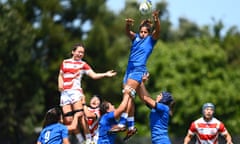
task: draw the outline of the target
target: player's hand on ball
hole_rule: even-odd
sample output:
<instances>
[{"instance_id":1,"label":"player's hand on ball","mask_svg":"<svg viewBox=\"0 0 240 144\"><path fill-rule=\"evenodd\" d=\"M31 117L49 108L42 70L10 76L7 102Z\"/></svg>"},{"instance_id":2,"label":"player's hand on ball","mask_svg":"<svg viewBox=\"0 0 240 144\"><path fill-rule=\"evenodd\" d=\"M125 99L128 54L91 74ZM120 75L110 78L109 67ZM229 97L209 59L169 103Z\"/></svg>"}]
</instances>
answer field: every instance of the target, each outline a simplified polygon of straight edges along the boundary
<instances>
[{"instance_id":1,"label":"player's hand on ball","mask_svg":"<svg viewBox=\"0 0 240 144\"><path fill-rule=\"evenodd\" d=\"M127 25L133 25L134 21L134 20L130 18L126 18L128 19L125 19Z\"/></svg>"},{"instance_id":2,"label":"player's hand on ball","mask_svg":"<svg viewBox=\"0 0 240 144\"><path fill-rule=\"evenodd\" d=\"M155 22L157 20L159 16L159 12L161 11L157 10L152 13L152 15Z\"/></svg>"}]
</instances>

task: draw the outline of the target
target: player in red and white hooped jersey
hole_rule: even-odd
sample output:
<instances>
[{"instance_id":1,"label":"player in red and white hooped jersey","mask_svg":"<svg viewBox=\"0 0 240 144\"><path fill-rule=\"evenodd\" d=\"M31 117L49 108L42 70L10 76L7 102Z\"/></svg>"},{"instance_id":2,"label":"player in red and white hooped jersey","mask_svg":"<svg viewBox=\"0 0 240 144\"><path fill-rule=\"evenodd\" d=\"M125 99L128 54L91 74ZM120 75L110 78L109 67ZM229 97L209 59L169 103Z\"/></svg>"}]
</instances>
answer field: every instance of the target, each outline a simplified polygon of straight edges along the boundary
<instances>
[{"instance_id":1,"label":"player in red and white hooped jersey","mask_svg":"<svg viewBox=\"0 0 240 144\"><path fill-rule=\"evenodd\" d=\"M84 97L83 91L81 87L81 80L83 75L85 74L93 79L98 79L106 77L112 77L116 75L116 71L110 70L104 73L97 73L91 68L89 64L82 60L84 56L85 50L84 45L82 44L77 44L73 46L72 52L72 56L70 59L66 59L62 62L58 78L58 88L61 93L60 102L60 106L62 107L64 124L69 125L70 125L73 119L73 117L74 113L78 113L78 112L82 114L79 121L80 121L87 141L85 142L91 141L91 137L85 117L83 114L83 105L82 100ZM78 133L77 136L78 138Z\"/></svg>"},{"instance_id":2,"label":"player in red and white hooped jersey","mask_svg":"<svg viewBox=\"0 0 240 144\"><path fill-rule=\"evenodd\" d=\"M90 103L89 106L84 107L84 111L87 117L87 121L89 128L92 138L93 142L96 144L97 144L99 133L98 128L100 116L100 109L99 107L101 103L101 100L99 96L97 95L92 95L94 96L90 99Z\"/></svg>"},{"instance_id":3,"label":"player in red and white hooped jersey","mask_svg":"<svg viewBox=\"0 0 240 144\"><path fill-rule=\"evenodd\" d=\"M227 143L225 144L232 144L232 139L226 128L223 123L214 117L213 116L215 108L215 106L211 103L205 103L202 108L203 117L202 117L198 119L193 122L188 130L188 131L187 135L184 140L184 144L188 144L193 136L196 135L196 144L218 144L218 136L221 135L224 137Z\"/></svg>"},{"instance_id":4,"label":"player in red and white hooped jersey","mask_svg":"<svg viewBox=\"0 0 240 144\"><path fill-rule=\"evenodd\" d=\"M81 86L81 82L83 74L87 74L90 70L92 70L90 66L85 62L81 60L79 60L77 61L71 58L63 61L61 65L60 72L62 74L63 82L63 90L78 90L82 91Z\"/></svg>"}]
</instances>

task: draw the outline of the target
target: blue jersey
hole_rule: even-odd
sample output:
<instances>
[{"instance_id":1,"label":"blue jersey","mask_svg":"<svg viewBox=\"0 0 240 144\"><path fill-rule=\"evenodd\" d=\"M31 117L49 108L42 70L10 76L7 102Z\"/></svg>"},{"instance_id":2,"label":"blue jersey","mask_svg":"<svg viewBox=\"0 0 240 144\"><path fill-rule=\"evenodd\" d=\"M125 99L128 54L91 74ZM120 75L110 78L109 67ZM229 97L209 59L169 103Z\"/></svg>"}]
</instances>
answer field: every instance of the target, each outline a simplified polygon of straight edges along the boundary
<instances>
[{"instance_id":1,"label":"blue jersey","mask_svg":"<svg viewBox=\"0 0 240 144\"><path fill-rule=\"evenodd\" d=\"M38 136L38 141L42 143L40 144L62 144L64 138L68 138L68 130L66 126L60 123L54 123L56 124L52 124L45 127L41 132L39 138Z\"/></svg>"},{"instance_id":2,"label":"blue jersey","mask_svg":"<svg viewBox=\"0 0 240 144\"><path fill-rule=\"evenodd\" d=\"M146 66L146 63L149 56L152 52L153 48L156 43L156 40L153 39L151 35L148 36L144 38L141 38L139 34L136 34L135 38L133 39L131 48L129 57L128 64L129 67Z\"/></svg>"},{"instance_id":3,"label":"blue jersey","mask_svg":"<svg viewBox=\"0 0 240 144\"><path fill-rule=\"evenodd\" d=\"M114 112L110 112L108 113L107 113L101 116L99 123L99 135L98 144L114 144L116 136L116 134L109 134L108 132L112 127L113 126L117 124L117 122L114 116Z\"/></svg>"},{"instance_id":4,"label":"blue jersey","mask_svg":"<svg viewBox=\"0 0 240 144\"><path fill-rule=\"evenodd\" d=\"M128 78L133 79L141 83L142 79L142 77L147 71L146 64L149 57L152 52L153 48L156 43L156 40L153 39L151 35L147 36L148 37L142 38L138 35L140 34L136 34L135 38L133 39L132 44L130 51L130 55L129 56L127 69L124 78L123 83L125 84Z\"/></svg>"},{"instance_id":5,"label":"blue jersey","mask_svg":"<svg viewBox=\"0 0 240 144\"><path fill-rule=\"evenodd\" d=\"M169 113L169 108L168 106L161 103L157 103L156 108L152 109L150 115L150 126L151 130L152 144L171 144L170 140L168 136L168 131Z\"/></svg>"}]
</instances>

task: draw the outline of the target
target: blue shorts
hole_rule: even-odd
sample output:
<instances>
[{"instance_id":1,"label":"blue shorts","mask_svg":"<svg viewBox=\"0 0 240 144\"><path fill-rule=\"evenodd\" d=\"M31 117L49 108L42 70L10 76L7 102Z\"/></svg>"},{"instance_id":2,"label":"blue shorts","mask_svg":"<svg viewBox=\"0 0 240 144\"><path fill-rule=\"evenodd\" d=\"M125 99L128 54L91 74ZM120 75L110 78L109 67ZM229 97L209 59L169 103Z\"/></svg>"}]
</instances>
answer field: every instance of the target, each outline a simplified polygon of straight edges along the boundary
<instances>
[{"instance_id":1,"label":"blue shorts","mask_svg":"<svg viewBox=\"0 0 240 144\"><path fill-rule=\"evenodd\" d=\"M127 70L124 76L123 83L124 84L126 84L128 79L131 79L137 81L139 83L143 82L142 81L142 77L147 73L149 72L147 71L146 67L137 67L133 69L127 69Z\"/></svg>"}]
</instances>

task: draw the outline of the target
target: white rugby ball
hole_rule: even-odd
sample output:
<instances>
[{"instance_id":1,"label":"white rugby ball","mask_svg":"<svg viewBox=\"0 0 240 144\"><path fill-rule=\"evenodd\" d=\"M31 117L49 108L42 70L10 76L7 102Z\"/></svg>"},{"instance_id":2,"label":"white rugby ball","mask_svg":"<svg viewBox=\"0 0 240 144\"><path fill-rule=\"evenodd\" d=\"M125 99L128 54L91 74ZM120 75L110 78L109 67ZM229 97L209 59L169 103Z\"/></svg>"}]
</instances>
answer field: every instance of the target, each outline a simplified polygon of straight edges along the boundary
<instances>
[{"instance_id":1,"label":"white rugby ball","mask_svg":"<svg viewBox=\"0 0 240 144\"><path fill-rule=\"evenodd\" d=\"M141 14L145 15L151 13L152 9L152 7L150 3L148 2L144 2L139 5L139 10L141 13Z\"/></svg>"}]
</instances>

